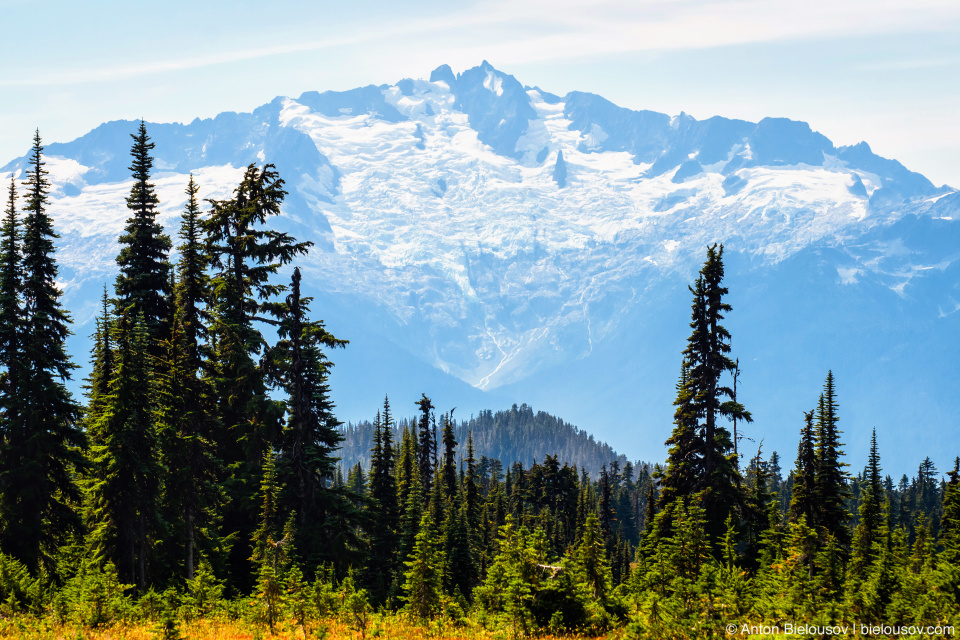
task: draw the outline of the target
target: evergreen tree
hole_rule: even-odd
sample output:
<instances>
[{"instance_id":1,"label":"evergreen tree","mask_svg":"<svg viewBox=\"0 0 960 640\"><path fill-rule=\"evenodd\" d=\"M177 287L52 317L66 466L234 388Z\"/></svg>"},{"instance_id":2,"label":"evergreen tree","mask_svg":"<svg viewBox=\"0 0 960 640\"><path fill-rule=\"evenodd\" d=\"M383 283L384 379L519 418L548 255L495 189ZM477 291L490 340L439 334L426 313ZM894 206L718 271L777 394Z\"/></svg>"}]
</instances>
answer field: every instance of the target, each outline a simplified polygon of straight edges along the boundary
<instances>
[{"instance_id":1,"label":"evergreen tree","mask_svg":"<svg viewBox=\"0 0 960 640\"><path fill-rule=\"evenodd\" d=\"M960 457L956 457L953 469L947 473L949 479L945 487L943 505L943 515L940 536L940 541L944 550L940 558L960 568Z\"/></svg>"},{"instance_id":2,"label":"evergreen tree","mask_svg":"<svg viewBox=\"0 0 960 640\"><path fill-rule=\"evenodd\" d=\"M688 361L685 357L681 366L681 373L676 387L677 395L675 401L674 428L666 443L669 448L666 472L656 476L661 482L662 489L660 495L661 504L665 505L692 493L698 480L699 467L698 457L703 448L703 442L697 428L696 410L693 403L694 395L690 380L690 369Z\"/></svg>"},{"instance_id":3,"label":"evergreen tree","mask_svg":"<svg viewBox=\"0 0 960 640\"><path fill-rule=\"evenodd\" d=\"M475 558L481 547L480 532L482 520L482 509L479 478L477 472L472 432L468 432L467 459L466 457L467 470L464 480L464 497L468 534L471 539L471 546Z\"/></svg>"},{"instance_id":4,"label":"evergreen tree","mask_svg":"<svg viewBox=\"0 0 960 640\"><path fill-rule=\"evenodd\" d=\"M940 542L943 548L937 559L937 571L934 579L937 589L941 595L939 608L953 611L955 616L960 616L960 456L955 461L953 469L947 473L949 480L945 485Z\"/></svg>"},{"instance_id":5,"label":"evergreen tree","mask_svg":"<svg viewBox=\"0 0 960 640\"><path fill-rule=\"evenodd\" d=\"M411 550L423 510L423 497L419 471L417 464L416 441L416 434L405 427L403 430L396 470L397 486L397 503L400 510L400 528L399 556L402 560ZM412 493L416 494L415 499L410 497Z\"/></svg>"},{"instance_id":6,"label":"evergreen tree","mask_svg":"<svg viewBox=\"0 0 960 640\"><path fill-rule=\"evenodd\" d=\"M448 506L442 530L443 537L444 565L444 582L447 592L454 596L458 595L463 598L469 598L471 594L477 572L471 547L465 509L461 501L457 500Z\"/></svg>"},{"instance_id":7,"label":"evergreen tree","mask_svg":"<svg viewBox=\"0 0 960 640\"><path fill-rule=\"evenodd\" d=\"M212 212L202 223L212 270L211 288L214 293L211 308L214 319L211 330L214 387L221 427L216 441L218 453L226 468L223 484L229 501L223 517L226 531L238 532L238 544L233 546L231 585L245 589L245 559L250 552L242 542L250 539L250 526L256 517L256 498L259 469L264 453L279 443L284 403L270 398L264 374L257 362L265 351L265 341L254 322L276 324L283 311L282 306L270 300L285 288L269 281L277 270L298 255L304 254L311 243L297 242L288 234L263 228L269 218L278 214L285 194L283 183L272 165L265 165L262 170L250 164L232 199L212 202Z\"/></svg>"},{"instance_id":8,"label":"evergreen tree","mask_svg":"<svg viewBox=\"0 0 960 640\"><path fill-rule=\"evenodd\" d=\"M415 544L421 521L425 514L422 488L418 472L411 474L405 502L400 524L400 540L399 549L401 558L406 558L411 554Z\"/></svg>"},{"instance_id":9,"label":"evergreen tree","mask_svg":"<svg viewBox=\"0 0 960 640\"><path fill-rule=\"evenodd\" d=\"M219 509L224 499L216 481L223 473L216 453L214 440L219 429L213 386L203 354L203 338L207 333L203 310L210 297L209 282L205 272L207 264L200 227L200 213L197 198L198 187L191 174L186 191L188 197L180 230L179 260L173 290L174 309L169 337L162 341L162 355L156 362L157 430L165 466L163 506L164 519L170 530L165 536L166 555L172 571L192 580L197 562L197 543L212 549L218 539Z\"/></svg>"},{"instance_id":10,"label":"evergreen tree","mask_svg":"<svg viewBox=\"0 0 960 640\"><path fill-rule=\"evenodd\" d=\"M157 529L160 469L159 450L153 411L153 380L147 360L148 334L142 314L132 317L132 304L115 324L116 369L110 383L110 391L95 422L90 425L92 444L93 481L91 486L93 505L91 528L92 544L103 558L111 560L117 568L121 578L145 590L149 581L148 568Z\"/></svg>"},{"instance_id":11,"label":"evergreen tree","mask_svg":"<svg viewBox=\"0 0 960 640\"><path fill-rule=\"evenodd\" d=\"M14 530L17 513L16 496L5 490L6 470L16 463L13 450L9 447L11 435L24 431L24 418L20 392L24 379L22 355L23 309L21 298L23 286L21 274L22 252L22 233L19 228L16 203L17 199L15 178L11 178L8 201L0 239L0 550L11 552L17 534ZM23 558L27 558L25 549Z\"/></svg>"},{"instance_id":12,"label":"evergreen tree","mask_svg":"<svg viewBox=\"0 0 960 640\"><path fill-rule=\"evenodd\" d=\"M114 330L114 320L105 285L101 298L101 307L100 314L95 320L94 344L91 357L91 374L86 387L88 396L88 403L84 418L86 424L92 424L100 414L100 410L104 401L109 395L110 382L114 374L114 353L112 337Z\"/></svg>"},{"instance_id":13,"label":"evergreen tree","mask_svg":"<svg viewBox=\"0 0 960 640\"><path fill-rule=\"evenodd\" d=\"M260 493L262 502L259 525L252 537L253 554L250 559L257 567L257 589L263 613L272 633L280 615L283 602L283 589L293 550L295 513L290 514L282 533L278 536L279 504L280 485L278 481L275 456L271 451L264 455L263 470Z\"/></svg>"},{"instance_id":14,"label":"evergreen tree","mask_svg":"<svg viewBox=\"0 0 960 640\"><path fill-rule=\"evenodd\" d=\"M283 483L287 488L289 505L298 513L297 525L302 541L300 547L309 574L320 562L334 560L323 541L336 535L329 528L333 522L343 525L342 519L354 511L345 493L328 489L327 484L333 475L337 460L334 454L343 438L339 430L340 422L333 414L333 404L329 397L328 374L332 364L324 354L322 348L344 347L348 342L336 338L326 330L322 322L307 320L310 299L301 295L301 271L295 267L278 329L280 340L271 351L276 377L288 395L289 418L282 437Z\"/></svg>"},{"instance_id":15,"label":"evergreen tree","mask_svg":"<svg viewBox=\"0 0 960 640\"><path fill-rule=\"evenodd\" d=\"M411 552L405 562L407 569L403 586L407 609L415 618L426 619L435 617L439 612L442 594L443 562L442 553L437 543L434 524L428 511L422 516Z\"/></svg>"},{"instance_id":16,"label":"evergreen tree","mask_svg":"<svg viewBox=\"0 0 960 640\"><path fill-rule=\"evenodd\" d=\"M421 399L416 402L420 410L420 417L418 425L418 466L421 478L421 484L425 495L430 495L432 488L432 480L437 462L437 443L431 425L434 407L431 400L423 393Z\"/></svg>"},{"instance_id":17,"label":"evergreen tree","mask_svg":"<svg viewBox=\"0 0 960 640\"><path fill-rule=\"evenodd\" d=\"M158 356L162 350L155 341L162 339L171 318L171 310L167 300L171 292L169 255L171 241L156 220L158 199L150 179L154 162L151 153L155 146L147 134L145 123L141 121L137 134L130 134L133 141L131 151L132 163L130 167L134 181L126 206L132 213L119 240L121 247L117 260L120 270L116 283L118 313L133 304L135 314L143 314L150 340L150 353Z\"/></svg>"},{"instance_id":18,"label":"evergreen tree","mask_svg":"<svg viewBox=\"0 0 960 640\"><path fill-rule=\"evenodd\" d=\"M602 529L596 513L590 513L583 527L579 545L577 546L575 556L578 581L588 586L593 599L601 603L606 603L612 587L611 569L607 561Z\"/></svg>"},{"instance_id":19,"label":"evergreen tree","mask_svg":"<svg viewBox=\"0 0 960 640\"><path fill-rule=\"evenodd\" d=\"M862 580L866 575L867 568L872 562L875 544L880 542L880 536L884 533L881 529L885 499L885 493L883 488L876 437L876 429L872 434L870 451L865 476L865 481L861 486L859 521L854 531L851 557L848 569L849 576ZM889 522L886 527L889 530Z\"/></svg>"},{"instance_id":20,"label":"evergreen tree","mask_svg":"<svg viewBox=\"0 0 960 640\"><path fill-rule=\"evenodd\" d=\"M704 491L708 533L716 540L722 533L727 516L741 505L740 478L729 431L716 421L720 417L752 421L751 415L734 399L732 389L721 384L721 376L736 369L736 365L730 356L730 334L720 323L732 307L722 300L729 290L721 285L724 275L722 245L713 245L707 249L707 258L691 291L693 298L690 327L692 331L683 354L681 385L678 394L674 434L669 442L672 446L664 481L665 489L662 500L671 500L680 495Z\"/></svg>"},{"instance_id":21,"label":"evergreen tree","mask_svg":"<svg viewBox=\"0 0 960 640\"><path fill-rule=\"evenodd\" d=\"M0 235L0 434L5 434L9 428L20 420L19 391L23 379L22 358L23 307L21 299L23 288L21 269L23 259L22 250L22 232L18 223L16 181L11 177L7 206ZM0 436L0 443L6 438Z\"/></svg>"},{"instance_id":22,"label":"evergreen tree","mask_svg":"<svg viewBox=\"0 0 960 640\"><path fill-rule=\"evenodd\" d=\"M813 411L803 413L805 421L801 434L796 465L793 475L793 483L790 507L790 519L794 522L798 522L801 517L805 518L807 523L813 522L815 518L816 500L816 483L817 463L815 445L815 435L813 423Z\"/></svg>"},{"instance_id":23,"label":"evergreen tree","mask_svg":"<svg viewBox=\"0 0 960 640\"><path fill-rule=\"evenodd\" d=\"M457 443L453 430L452 413L446 414L442 417L441 422L443 424L442 439L442 443L444 448L443 463L443 488L444 496L448 503L452 502L458 490L456 451Z\"/></svg>"},{"instance_id":24,"label":"evergreen tree","mask_svg":"<svg viewBox=\"0 0 960 640\"><path fill-rule=\"evenodd\" d=\"M14 421L4 424L6 441L0 478L0 501L6 523L16 523L15 530L5 526L0 549L22 562L34 573L40 566L50 572L54 571L54 552L68 535L79 530L80 520L75 508L80 498L76 482L76 471L83 468L84 462L80 449L85 445L85 436L78 426L80 408L66 388L73 367L64 348L71 320L59 303L61 293L56 284L58 269L54 255L56 234L47 211L49 184L42 156L43 147L37 131L29 160L25 198L22 255L22 334L19 357L22 370Z\"/></svg>"},{"instance_id":25,"label":"evergreen tree","mask_svg":"<svg viewBox=\"0 0 960 640\"><path fill-rule=\"evenodd\" d=\"M839 459L843 454L839 437L837 406L835 394L834 379L831 370L827 377L817 410L815 431L816 435L816 472L814 493L817 506L815 523L836 539L839 548L844 549L850 542L850 533L848 528L849 514L845 505L849 492L846 475L843 469L846 465Z\"/></svg>"},{"instance_id":26,"label":"evergreen tree","mask_svg":"<svg viewBox=\"0 0 960 640\"><path fill-rule=\"evenodd\" d=\"M174 289L174 296L177 307L180 311L180 323L183 329L183 341L188 350L187 356L192 364L199 368L201 364L201 356L202 340L208 336L207 320L208 316L206 309L211 297L209 277L206 272L209 265L209 260L206 250L199 204L197 198L199 188L191 173L186 191L188 197L179 233L181 243L178 247L180 257L177 268L177 285Z\"/></svg>"},{"instance_id":27,"label":"evergreen tree","mask_svg":"<svg viewBox=\"0 0 960 640\"><path fill-rule=\"evenodd\" d=\"M367 564L368 576L367 582L371 587L371 594L375 602L383 602L386 598L396 570L396 558L398 541L399 515L398 494L395 473L395 464L392 440L392 424L381 421L381 415L378 411L375 424L374 445L371 455L369 479L374 525L370 533L370 556ZM385 396L384 407L384 415L390 418L389 401Z\"/></svg>"},{"instance_id":28,"label":"evergreen tree","mask_svg":"<svg viewBox=\"0 0 960 640\"><path fill-rule=\"evenodd\" d=\"M185 309L178 299L169 338L163 342L165 353L155 366L157 434L164 464L163 505L164 520L171 530L165 535L166 559L173 572L192 580L197 563L196 547L202 542L210 552L218 538L219 508L223 502L222 493L216 482L222 471L213 440L219 428L211 381L203 372L188 325L184 321Z\"/></svg>"}]
</instances>

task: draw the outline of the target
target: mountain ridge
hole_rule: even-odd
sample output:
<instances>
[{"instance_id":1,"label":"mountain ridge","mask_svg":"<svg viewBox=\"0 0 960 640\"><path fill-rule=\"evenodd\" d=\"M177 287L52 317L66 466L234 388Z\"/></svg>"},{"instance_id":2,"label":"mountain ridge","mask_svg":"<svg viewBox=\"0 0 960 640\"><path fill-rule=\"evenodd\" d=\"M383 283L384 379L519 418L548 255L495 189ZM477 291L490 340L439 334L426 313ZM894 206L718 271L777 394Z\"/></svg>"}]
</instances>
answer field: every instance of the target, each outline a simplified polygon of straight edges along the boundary
<instances>
[{"instance_id":1,"label":"mountain ridge","mask_svg":"<svg viewBox=\"0 0 960 640\"><path fill-rule=\"evenodd\" d=\"M793 301L770 274L789 282L781 265L826 265L811 288L852 307L844 323L868 322L878 296L886 322L902 325L907 333L934 321L934 334L947 336L956 327L958 194L874 153L866 143L839 148L804 122L768 117L756 123L716 116L705 120L626 109L592 94L573 91L562 97L531 87L485 63L458 74L441 65L426 79L334 92L305 91L298 99L279 97L249 113L226 113L185 124L148 124L155 146L162 223L170 230L179 217L187 173L196 172L203 198L226 198L246 163L274 162L290 191L277 226L317 244L303 266L322 316L344 337L379 344L401 370L423 362L437 372L423 376L475 410L526 401L580 425L635 457L660 459L656 452L630 451L608 435L630 428L625 416L657 403L642 418L643 441L662 443L669 431L671 392L686 322L686 288L710 242L725 242L731 259L731 294L765 281L769 303L816 322L816 301ZM50 209L63 236L60 255L67 300L85 334L103 283L112 279L117 234L125 217L130 121L113 121L69 143L48 144L54 200ZM348 418L367 417L383 393L418 396L411 380L393 384L385 373L375 379L382 388L360 391L376 356L365 352L363 365L340 365L353 377L333 386ZM736 304L729 320L736 345L755 341L768 354L778 336L747 318ZM852 328L808 330L805 335L834 340L841 362L858 333ZM599 406L590 399L622 384L644 390ZM781 410L761 402L759 414L792 439L793 426L779 425ZM879 351L856 356L856 372L893 357ZM583 369L603 379L614 360L620 377L601 390ZM626 350L657 364L631 367L615 352ZM823 355L796 368L846 368ZM76 338L73 354L81 362L86 338ZM740 340L744 332L766 335L765 341ZM20 158L0 168L7 173L23 166ZM955 370L924 374L929 383ZM553 369L565 372L567 383L547 375ZM483 390L474 394L445 375ZM955 396L937 404L960 408ZM869 419L884 413L857 407ZM635 335L638 325L650 330L642 340ZM928 223L939 220L939 232L931 234ZM900 304L917 298L915 310Z\"/></svg>"}]
</instances>

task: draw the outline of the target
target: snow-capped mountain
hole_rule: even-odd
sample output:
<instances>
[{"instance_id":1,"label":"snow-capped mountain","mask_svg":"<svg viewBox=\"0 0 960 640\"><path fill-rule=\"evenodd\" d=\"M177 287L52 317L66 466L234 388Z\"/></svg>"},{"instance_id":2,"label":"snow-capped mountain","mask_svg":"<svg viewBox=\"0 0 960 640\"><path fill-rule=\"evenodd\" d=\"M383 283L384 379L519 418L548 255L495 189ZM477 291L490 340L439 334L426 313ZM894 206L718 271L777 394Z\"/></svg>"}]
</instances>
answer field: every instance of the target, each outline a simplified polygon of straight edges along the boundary
<instances>
[{"instance_id":1,"label":"snow-capped mountain","mask_svg":"<svg viewBox=\"0 0 960 640\"><path fill-rule=\"evenodd\" d=\"M442 65L426 80L404 79L392 85L278 98L248 114L227 113L186 124L150 124L163 224L174 234L192 171L205 198L227 198L248 162L276 164L289 192L279 226L317 245L303 262L316 314L354 345L336 356L335 397L347 419L371 414L386 391L401 408L425 391L441 405L480 408L520 400L559 414L634 456L657 459L670 426L672 390L687 329L690 282L710 242L726 245L735 354L741 358L743 399L758 420L750 437L792 452L802 409L813 405L828 367L836 373L854 459L863 458L872 422L900 456L946 444L956 454L960 437L927 426L956 416L958 359L960 195L871 152L867 143L840 148L802 122L771 118L755 123L716 117L705 120L621 108L596 95L574 92L562 97L528 86L485 63L458 75ZM116 239L125 221L131 121L108 122L75 141L47 146L66 300L78 323L73 357L81 362L99 292L115 273ZM924 438L896 436L905 425L926 429ZM24 157L0 170L21 171Z\"/></svg>"}]
</instances>

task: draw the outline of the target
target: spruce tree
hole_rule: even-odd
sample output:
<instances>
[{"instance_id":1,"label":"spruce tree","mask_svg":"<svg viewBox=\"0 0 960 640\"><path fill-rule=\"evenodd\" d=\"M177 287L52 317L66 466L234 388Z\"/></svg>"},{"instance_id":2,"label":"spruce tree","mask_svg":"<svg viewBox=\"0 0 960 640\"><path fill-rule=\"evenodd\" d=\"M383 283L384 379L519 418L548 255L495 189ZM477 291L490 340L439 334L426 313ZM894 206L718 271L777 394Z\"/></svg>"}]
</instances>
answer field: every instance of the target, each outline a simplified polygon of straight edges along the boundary
<instances>
[{"instance_id":1,"label":"spruce tree","mask_svg":"<svg viewBox=\"0 0 960 640\"><path fill-rule=\"evenodd\" d=\"M399 558L407 558L413 551L421 524L421 520L427 515L424 508L424 500L419 473L414 471L410 476L406 494L406 499L401 517L400 526ZM431 528L434 520L430 519Z\"/></svg>"},{"instance_id":2,"label":"spruce tree","mask_svg":"<svg viewBox=\"0 0 960 640\"><path fill-rule=\"evenodd\" d=\"M947 472L949 479L945 486L943 505L943 515L940 534L940 540L945 551L940 555L943 560L956 565L960 571L960 457L956 457L953 470Z\"/></svg>"},{"instance_id":3,"label":"spruce tree","mask_svg":"<svg viewBox=\"0 0 960 640\"><path fill-rule=\"evenodd\" d=\"M369 480L372 512L375 524L370 533L370 554L367 566L367 582L370 586L371 595L376 602L382 602L386 600L397 566L399 515L398 496L395 473L395 460L391 434L393 425L381 421L381 415L379 411L374 426L374 446L371 452ZM383 414L389 416L389 400L385 397Z\"/></svg>"},{"instance_id":4,"label":"spruce tree","mask_svg":"<svg viewBox=\"0 0 960 640\"><path fill-rule=\"evenodd\" d=\"M23 377L22 358L23 306L21 299L23 288L21 269L23 259L22 250L22 235L17 214L17 196L15 179L11 178L5 215L0 233L0 433L6 433L6 423L15 424L19 419L18 396Z\"/></svg>"},{"instance_id":5,"label":"spruce tree","mask_svg":"<svg viewBox=\"0 0 960 640\"><path fill-rule=\"evenodd\" d=\"M133 305L117 320L114 329L116 368L99 416L90 426L91 440L93 513L90 524L93 546L104 558L113 561L122 580L138 586L141 591L148 587L153 545L159 526L159 480L161 476L160 455L153 409L153 378L147 352L149 341L148 332L141 313L132 318Z\"/></svg>"},{"instance_id":6,"label":"spruce tree","mask_svg":"<svg viewBox=\"0 0 960 640\"><path fill-rule=\"evenodd\" d=\"M480 493L480 484L477 472L472 432L468 432L467 463L467 470L464 480L464 498L465 514L468 534L476 571L474 578L475 581L479 579L480 565L479 557L482 552L482 501Z\"/></svg>"},{"instance_id":7,"label":"spruce tree","mask_svg":"<svg viewBox=\"0 0 960 640\"><path fill-rule=\"evenodd\" d=\"M444 496L448 503L452 502L458 490L456 451L457 443L453 429L452 410L450 414L446 414L440 419L443 426L442 437L442 443L444 448L443 463L443 488Z\"/></svg>"},{"instance_id":8,"label":"spruce tree","mask_svg":"<svg viewBox=\"0 0 960 640\"><path fill-rule=\"evenodd\" d=\"M399 445L399 451L397 459L396 468L397 502L399 511L399 530L400 534L399 555L401 561L412 547L413 541L422 512L422 486L419 480L419 470L417 466L416 437L408 428L404 427ZM414 487L414 476L416 476L417 505L415 518L408 515L411 504L410 495Z\"/></svg>"},{"instance_id":9,"label":"spruce tree","mask_svg":"<svg viewBox=\"0 0 960 640\"><path fill-rule=\"evenodd\" d=\"M58 267L54 257L56 233L47 211L49 184L42 156L43 149L38 131L28 162L24 214L22 256L22 335L19 355L23 378L19 383L16 419L5 425L6 447L0 478L0 498L7 523L16 523L15 532L6 526L0 549L22 562L34 573L41 567L52 573L56 549L70 534L79 531L80 521L75 508L80 498L75 474L85 466L81 451L86 439L78 426L80 408L66 387L73 368L64 348L71 320L60 304L61 291L56 286Z\"/></svg>"},{"instance_id":10,"label":"spruce tree","mask_svg":"<svg viewBox=\"0 0 960 640\"><path fill-rule=\"evenodd\" d=\"M112 336L114 332L114 317L111 311L106 285L101 296L101 307L100 314L95 320L94 343L91 356L91 372L87 387L88 404L84 416L85 423L89 425L96 421L103 403L109 394L110 382L114 374L114 353Z\"/></svg>"},{"instance_id":11,"label":"spruce tree","mask_svg":"<svg viewBox=\"0 0 960 640\"><path fill-rule=\"evenodd\" d=\"M851 557L848 571L859 579L865 578L866 568L872 563L875 543L879 542L882 533L883 517L883 506L886 501L882 481L876 437L876 429L872 434L870 451L865 476L865 481L861 486L859 521L854 531Z\"/></svg>"},{"instance_id":12,"label":"spruce tree","mask_svg":"<svg viewBox=\"0 0 960 640\"><path fill-rule=\"evenodd\" d=\"M247 587L245 561L250 551L242 542L250 539L251 523L256 519L256 497L263 454L280 442L283 403L270 397L265 375L258 362L264 354L266 343L255 323L276 324L283 308L271 299L286 288L270 281L281 266L289 264L295 256L304 254L311 243L297 241L288 234L264 228L269 218L278 215L285 193L282 181L272 165L266 164L262 170L251 163L230 200L211 200L212 212L202 223L212 270L211 288L214 293L211 308L212 370L217 408L221 425L216 441L218 454L226 469L222 482L230 502L224 514L224 530L238 533L238 544L233 546L231 584L243 589Z\"/></svg>"},{"instance_id":13,"label":"spruce tree","mask_svg":"<svg viewBox=\"0 0 960 640\"><path fill-rule=\"evenodd\" d=\"M443 565L444 559L436 540L435 527L429 513L424 513L420 522L412 549L405 563L407 569L404 575L403 589L408 611L414 618L425 619L432 618L439 614L442 594Z\"/></svg>"},{"instance_id":14,"label":"spruce tree","mask_svg":"<svg viewBox=\"0 0 960 640\"><path fill-rule=\"evenodd\" d=\"M804 425L801 434L796 465L793 475L793 485L789 513L791 521L798 522L803 516L808 524L815 521L816 497L816 478L817 466L815 444L816 446L813 418L814 411L804 412Z\"/></svg>"},{"instance_id":15,"label":"spruce tree","mask_svg":"<svg viewBox=\"0 0 960 640\"><path fill-rule=\"evenodd\" d=\"M278 330L279 341L271 351L275 376L288 396L288 420L282 436L282 478L288 495L287 504L298 513L297 525L302 541L300 548L309 574L322 562L334 560L322 540L335 534L328 528L335 522L342 527L345 514L353 512L344 492L328 489L327 484L332 477L338 460L334 454L343 438L339 430L340 422L333 414L334 405L330 399L328 377L331 364L322 349L344 347L348 342L336 338L326 330L322 322L308 319L310 298L301 295L301 271L295 267L288 295L282 308Z\"/></svg>"},{"instance_id":16,"label":"spruce tree","mask_svg":"<svg viewBox=\"0 0 960 640\"><path fill-rule=\"evenodd\" d=\"M843 469L847 465L840 460L843 453L841 449L840 434L837 424L839 419L832 371L829 371L817 409L815 433L816 437L816 472L814 493L817 506L815 524L836 539L839 548L844 549L850 542L850 532L848 528L849 514L844 504L849 494L846 474Z\"/></svg>"},{"instance_id":17,"label":"spruce tree","mask_svg":"<svg viewBox=\"0 0 960 640\"><path fill-rule=\"evenodd\" d=\"M20 400L20 389L24 379L22 356L23 310L21 296L23 287L21 274L22 252L22 234L18 223L16 183L12 176L0 241L0 481L4 478L3 472L16 463L9 445L10 435L22 430L23 410ZM10 544L8 541L16 536L12 529L16 521L12 518L16 515L16 497L9 494L0 483L0 550L6 551Z\"/></svg>"},{"instance_id":18,"label":"spruce tree","mask_svg":"<svg viewBox=\"0 0 960 640\"><path fill-rule=\"evenodd\" d=\"M257 569L257 593L263 617L267 621L272 634L282 611L284 587L294 548L295 514L290 515L281 533L279 533L279 486L274 452L267 452L264 457L260 494L262 501L259 524L251 539L253 549L253 553L250 559Z\"/></svg>"},{"instance_id":19,"label":"spruce tree","mask_svg":"<svg viewBox=\"0 0 960 640\"><path fill-rule=\"evenodd\" d=\"M164 537L166 560L172 573L192 580L197 564L197 546L205 547L209 555L219 543L219 512L224 497L216 481L223 473L216 453L214 439L219 429L212 381L203 354L203 338L207 333L204 310L210 295L197 198L198 187L191 175L186 191L188 197L180 230L179 260L173 290L174 309L168 337L161 342L162 355L155 362L156 392L156 422L160 448L164 464L163 513L168 530Z\"/></svg>"},{"instance_id":20,"label":"spruce tree","mask_svg":"<svg viewBox=\"0 0 960 640\"><path fill-rule=\"evenodd\" d=\"M437 443L431 425L434 407L430 399L423 393L421 399L416 402L420 410L420 416L418 424L418 466L421 478L421 483L425 495L430 495L432 488L432 481L437 460Z\"/></svg>"},{"instance_id":21,"label":"spruce tree","mask_svg":"<svg viewBox=\"0 0 960 640\"><path fill-rule=\"evenodd\" d=\"M693 297L690 326L692 331L684 351L680 383L677 396L674 433L668 442L671 446L661 500L662 504L691 493L703 491L708 531L716 541L722 533L726 519L733 510L741 507L740 477L729 431L718 422L718 418L734 418L751 422L751 416L733 396L733 390L721 383L722 374L734 371L736 365L730 356L730 334L720 323L732 307L722 300L729 290L721 285L724 275L722 245L714 245L707 248L707 258L694 285L689 289Z\"/></svg>"},{"instance_id":22,"label":"spruce tree","mask_svg":"<svg viewBox=\"0 0 960 640\"><path fill-rule=\"evenodd\" d=\"M210 282L207 273L209 259L206 250L199 204L197 198L199 188L191 173L186 191L188 197L179 233L181 243L178 247L180 256L177 268L177 284L174 290L175 302L180 311L180 323L182 327L184 343L188 350L187 355L192 365L200 367L202 342L208 335L207 323L209 316L207 309L211 298Z\"/></svg>"},{"instance_id":23,"label":"spruce tree","mask_svg":"<svg viewBox=\"0 0 960 640\"><path fill-rule=\"evenodd\" d=\"M169 255L171 241L156 220L158 200L154 186L150 181L153 164L151 153L155 146L147 134L145 123L141 120L137 133L132 135L131 166L134 181L126 206L132 213L119 240L121 248L116 260L120 270L116 282L118 314L133 304L135 314L142 314L148 331L151 355L160 355L161 349L157 342L163 338L172 315L168 299L170 292L170 272Z\"/></svg>"}]
</instances>

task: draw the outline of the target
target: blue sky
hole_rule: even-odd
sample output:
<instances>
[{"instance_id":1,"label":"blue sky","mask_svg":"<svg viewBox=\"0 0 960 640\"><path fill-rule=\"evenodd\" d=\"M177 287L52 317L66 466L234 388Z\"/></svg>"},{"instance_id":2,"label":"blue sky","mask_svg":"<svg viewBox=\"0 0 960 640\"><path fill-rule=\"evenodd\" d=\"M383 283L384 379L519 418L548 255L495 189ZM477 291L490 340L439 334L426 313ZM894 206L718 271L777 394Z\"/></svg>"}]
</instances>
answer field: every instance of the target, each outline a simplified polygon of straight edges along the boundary
<instances>
[{"instance_id":1,"label":"blue sky","mask_svg":"<svg viewBox=\"0 0 960 640\"><path fill-rule=\"evenodd\" d=\"M895 158L939 184L960 185L960 2L937 0L791 0L647 0L615 1L526 0L467 2L245 2L32 2L0 0L0 130L0 164L25 152L37 127L47 142L71 140L107 120L142 117L150 121L185 121L226 111L247 111L280 95L394 82L402 77L423 77L444 62L458 72L487 60L526 83L563 95L572 89L595 92L623 106L705 118L716 115L754 120L770 115L805 120L840 146L866 140L878 154Z\"/></svg>"}]
</instances>

